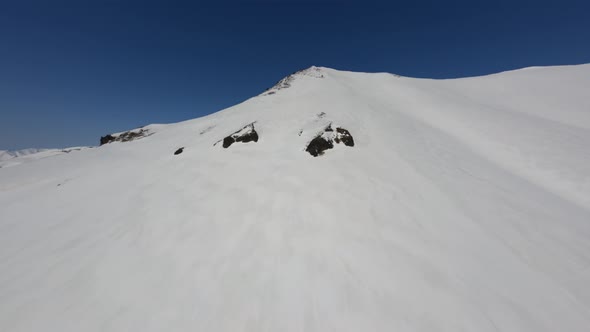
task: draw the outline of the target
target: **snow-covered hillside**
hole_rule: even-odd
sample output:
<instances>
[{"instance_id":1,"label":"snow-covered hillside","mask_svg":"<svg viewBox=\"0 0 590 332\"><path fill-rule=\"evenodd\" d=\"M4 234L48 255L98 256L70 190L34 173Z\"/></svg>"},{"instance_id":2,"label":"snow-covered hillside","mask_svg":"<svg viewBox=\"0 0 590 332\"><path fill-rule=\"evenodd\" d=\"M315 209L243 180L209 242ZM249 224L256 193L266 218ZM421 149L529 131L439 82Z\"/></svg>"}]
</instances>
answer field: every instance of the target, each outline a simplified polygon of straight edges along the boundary
<instances>
[{"instance_id":1,"label":"snow-covered hillside","mask_svg":"<svg viewBox=\"0 0 590 332\"><path fill-rule=\"evenodd\" d=\"M127 133L104 136L100 147L60 153L0 168L0 331L532 331L589 331L590 317L590 65L522 69L483 77L446 80L412 79L384 73L368 74L313 67L280 81L277 86L238 105L205 117L171 125L152 125Z\"/></svg>"}]
</instances>

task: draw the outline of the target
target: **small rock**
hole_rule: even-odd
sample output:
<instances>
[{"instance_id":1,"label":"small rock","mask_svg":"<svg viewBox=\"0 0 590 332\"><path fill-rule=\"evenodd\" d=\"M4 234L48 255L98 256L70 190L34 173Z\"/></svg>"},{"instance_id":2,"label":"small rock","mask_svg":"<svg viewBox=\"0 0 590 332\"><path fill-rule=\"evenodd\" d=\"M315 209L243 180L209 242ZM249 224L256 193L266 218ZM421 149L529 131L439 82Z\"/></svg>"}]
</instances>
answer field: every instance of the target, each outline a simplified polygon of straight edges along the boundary
<instances>
[{"instance_id":1,"label":"small rock","mask_svg":"<svg viewBox=\"0 0 590 332\"><path fill-rule=\"evenodd\" d=\"M320 135L316 137L307 145L306 151L310 153L312 156L316 157L323 154L325 150L330 149L332 149L334 145L333 146L332 140L328 139L326 139Z\"/></svg>"},{"instance_id":2,"label":"small rock","mask_svg":"<svg viewBox=\"0 0 590 332\"><path fill-rule=\"evenodd\" d=\"M184 147L182 147L178 149L174 152L174 155L178 155L182 153L184 149Z\"/></svg>"},{"instance_id":3,"label":"small rock","mask_svg":"<svg viewBox=\"0 0 590 332\"><path fill-rule=\"evenodd\" d=\"M340 142L344 143L344 145L352 147L354 146L354 141L352 136L348 131L348 130L341 128L337 127L339 128L336 128L337 133L335 138L334 139L336 143L340 143Z\"/></svg>"}]
</instances>

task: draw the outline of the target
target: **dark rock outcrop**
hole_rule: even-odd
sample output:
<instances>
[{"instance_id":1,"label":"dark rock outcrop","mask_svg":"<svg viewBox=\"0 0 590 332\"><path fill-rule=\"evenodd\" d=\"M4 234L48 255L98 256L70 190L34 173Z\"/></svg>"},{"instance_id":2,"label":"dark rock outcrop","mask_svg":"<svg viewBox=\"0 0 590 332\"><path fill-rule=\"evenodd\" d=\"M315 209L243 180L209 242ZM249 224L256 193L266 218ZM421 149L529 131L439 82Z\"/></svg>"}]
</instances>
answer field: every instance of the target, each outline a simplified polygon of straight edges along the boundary
<instances>
[{"instance_id":1,"label":"dark rock outcrop","mask_svg":"<svg viewBox=\"0 0 590 332\"><path fill-rule=\"evenodd\" d=\"M182 153L184 149L184 147L182 147L178 149L174 152L174 155L178 155Z\"/></svg>"},{"instance_id":2,"label":"dark rock outcrop","mask_svg":"<svg viewBox=\"0 0 590 332\"><path fill-rule=\"evenodd\" d=\"M147 129L134 130L129 131L116 135L109 134L100 138L100 145L102 145L114 142L126 142L131 141L145 137L151 135Z\"/></svg>"},{"instance_id":3,"label":"dark rock outcrop","mask_svg":"<svg viewBox=\"0 0 590 332\"><path fill-rule=\"evenodd\" d=\"M222 147L227 148L236 142L248 143L249 142L257 142L259 138L258 134L254 127L254 123L252 123L230 135L226 137L222 140L223 142ZM219 142L218 141L215 145Z\"/></svg>"},{"instance_id":4,"label":"dark rock outcrop","mask_svg":"<svg viewBox=\"0 0 590 332\"><path fill-rule=\"evenodd\" d=\"M349 132L349 131L343 128L336 128L336 133L337 133L334 139L335 142L338 143L342 142L344 145L352 147L354 146L354 140L352 136Z\"/></svg>"},{"instance_id":5,"label":"dark rock outcrop","mask_svg":"<svg viewBox=\"0 0 590 332\"><path fill-rule=\"evenodd\" d=\"M316 157L323 154L325 150L332 149L334 146L332 140L326 138L321 135L320 135L316 137L307 145L306 151L310 153L312 156Z\"/></svg>"},{"instance_id":6,"label":"dark rock outcrop","mask_svg":"<svg viewBox=\"0 0 590 332\"><path fill-rule=\"evenodd\" d=\"M105 136L102 136L100 139L100 145L102 145L115 141L115 137L109 134Z\"/></svg>"},{"instance_id":7,"label":"dark rock outcrop","mask_svg":"<svg viewBox=\"0 0 590 332\"><path fill-rule=\"evenodd\" d=\"M236 141L233 137L229 136L223 139L223 145L221 145L225 148L228 148L230 146Z\"/></svg>"},{"instance_id":8,"label":"dark rock outcrop","mask_svg":"<svg viewBox=\"0 0 590 332\"><path fill-rule=\"evenodd\" d=\"M354 145L354 141L352 136L349 131L345 129L337 126L335 132L330 123L321 133L320 133L314 138L310 142L306 147L305 151L316 157L324 154L325 151L334 147L334 143L338 144L342 143L346 146L353 147Z\"/></svg>"},{"instance_id":9,"label":"dark rock outcrop","mask_svg":"<svg viewBox=\"0 0 590 332\"><path fill-rule=\"evenodd\" d=\"M244 143L251 142L257 142L259 137L258 136L257 132L252 128L252 131L240 136L238 136L235 138L236 142L240 142Z\"/></svg>"}]
</instances>

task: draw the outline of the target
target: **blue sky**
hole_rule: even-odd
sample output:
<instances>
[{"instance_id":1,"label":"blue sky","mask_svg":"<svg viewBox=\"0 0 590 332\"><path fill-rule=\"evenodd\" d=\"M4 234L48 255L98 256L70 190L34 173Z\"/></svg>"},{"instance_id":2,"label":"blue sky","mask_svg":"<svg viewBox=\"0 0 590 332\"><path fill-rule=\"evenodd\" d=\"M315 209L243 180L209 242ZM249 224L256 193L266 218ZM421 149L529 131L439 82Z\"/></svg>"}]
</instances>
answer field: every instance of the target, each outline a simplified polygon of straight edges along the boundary
<instances>
[{"instance_id":1,"label":"blue sky","mask_svg":"<svg viewBox=\"0 0 590 332\"><path fill-rule=\"evenodd\" d=\"M147 124L176 122L205 115L233 105L259 93L293 71L315 65L347 70L373 72L385 71L413 77L447 78L480 75L529 66L590 63L590 4L585 1L409 1L246 1L205 4L199 1L21 0L0 2L0 149L18 149L32 147L61 147L97 144L101 135Z\"/></svg>"}]
</instances>

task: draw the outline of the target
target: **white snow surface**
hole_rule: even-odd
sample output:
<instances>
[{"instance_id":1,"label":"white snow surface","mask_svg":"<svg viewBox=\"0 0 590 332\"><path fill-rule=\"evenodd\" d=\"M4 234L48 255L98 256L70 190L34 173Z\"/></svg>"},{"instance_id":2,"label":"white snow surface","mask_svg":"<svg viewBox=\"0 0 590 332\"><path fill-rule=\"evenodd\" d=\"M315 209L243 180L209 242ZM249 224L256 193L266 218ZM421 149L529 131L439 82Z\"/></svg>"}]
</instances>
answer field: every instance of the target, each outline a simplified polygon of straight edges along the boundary
<instances>
[{"instance_id":1,"label":"white snow surface","mask_svg":"<svg viewBox=\"0 0 590 332\"><path fill-rule=\"evenodd\" d=\"M318 67L293 75L288 85L209 116L175 124L147 126L153 135L139 140L35 158L0 168L0 331L475 331L588 332L590 323L590 64L526 69L481 77L446 80L414 79L388 74L353 73ZM355 147L338 146L316 159L304 151L307 143L331 122L351 132ZM254 122L259 142L235 143L227 149L212 144ZM181 155L172 155L180 147L186 147Z\"/></svg>"}]
</instances>

